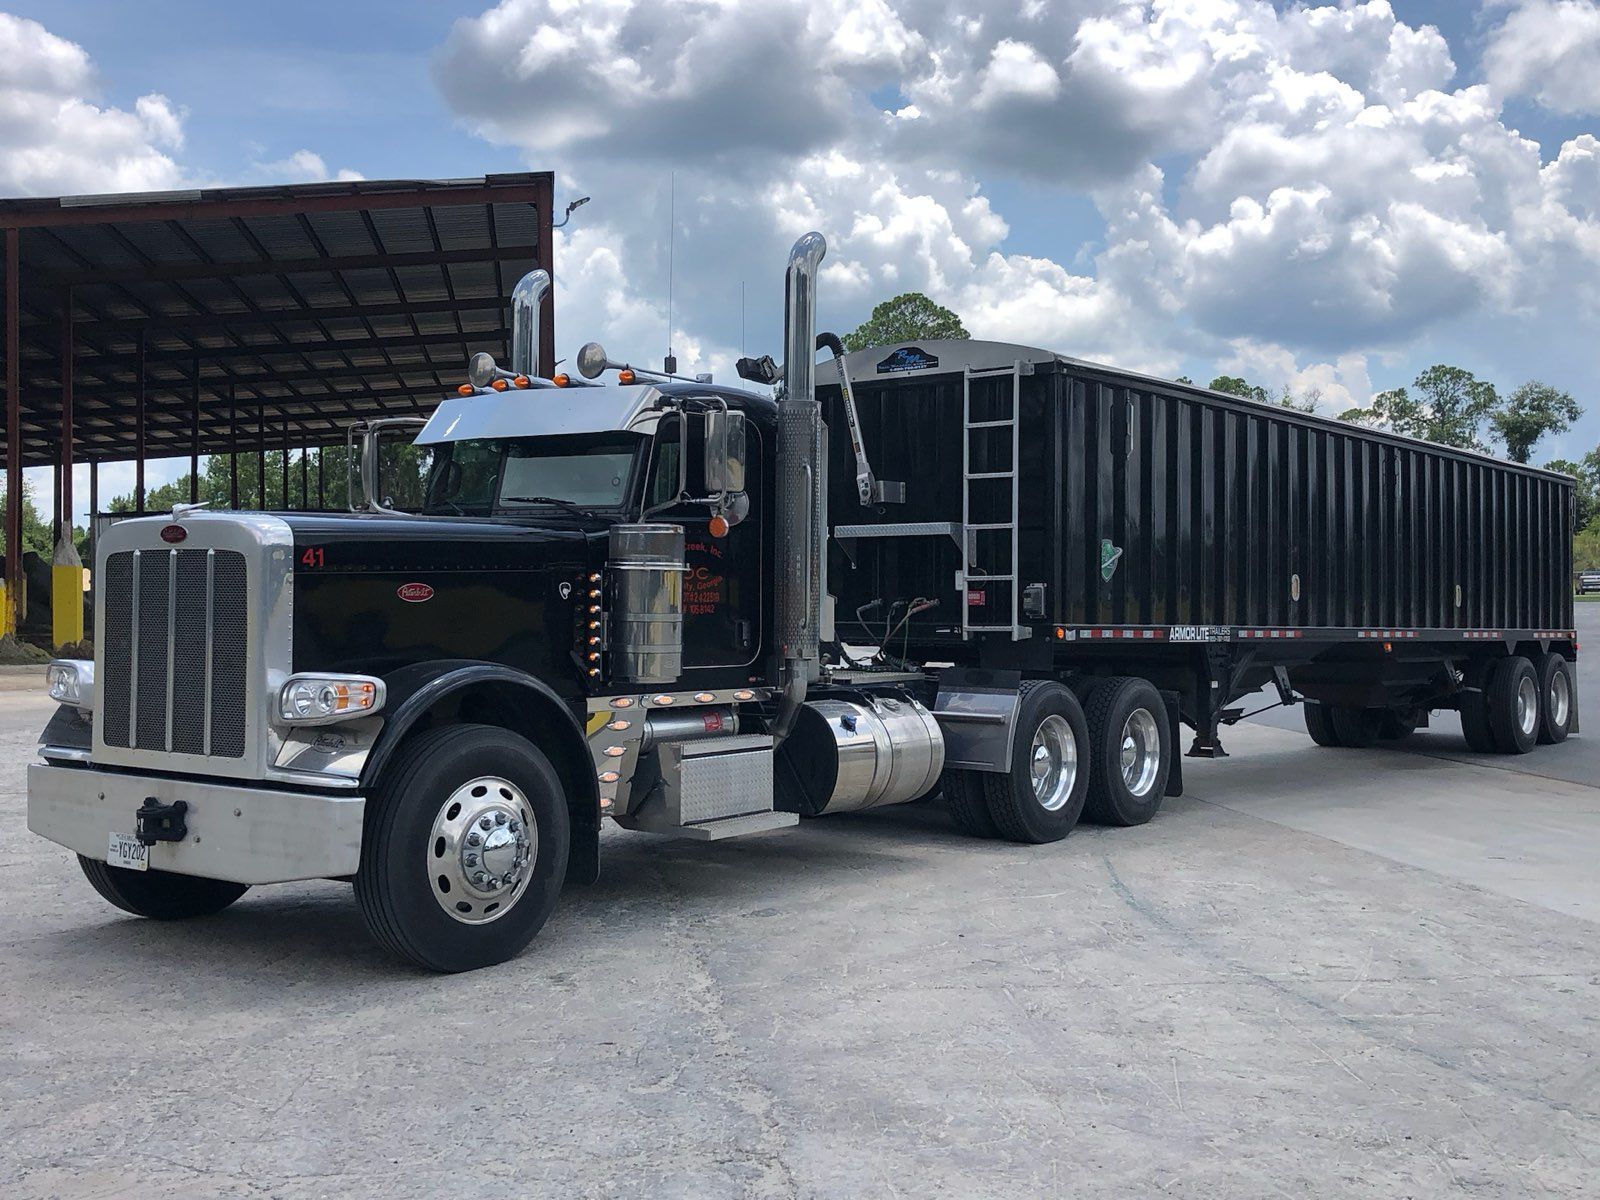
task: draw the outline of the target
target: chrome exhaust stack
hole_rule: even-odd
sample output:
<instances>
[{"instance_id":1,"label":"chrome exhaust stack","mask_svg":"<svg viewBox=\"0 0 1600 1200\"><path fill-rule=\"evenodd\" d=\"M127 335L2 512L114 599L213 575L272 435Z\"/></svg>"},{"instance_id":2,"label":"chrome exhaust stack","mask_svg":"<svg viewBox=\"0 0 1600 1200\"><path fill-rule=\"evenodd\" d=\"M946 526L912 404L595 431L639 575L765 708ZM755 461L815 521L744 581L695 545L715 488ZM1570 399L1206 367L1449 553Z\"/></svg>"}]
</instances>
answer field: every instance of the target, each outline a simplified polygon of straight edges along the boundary
<instances>
[{"instance_id":1,"label":"chrome exhaust stack","mask_svg":"<svg viewBox=\"0 0 1600 1200\"><path fill-rule=\"evenodd\" d=\"M820 643L822 560L826 552L821 482L822 458L820 406L815 396L815 333L816 279L827 245L821 233L809 232L794 244L786 271L785 348L783 389L778 417L776 518L779 558L776 602L777 636L783 664L783 689L772 732L779 743L790 733L809 686L820 674Z\"/></svg>"},{"instance_id":2,"label":"chrome exhaust stack","mask_svg":"<svg viewBox=\"0 0 1600 1200\"><path fill-rule=\"evenodd\" d=\"M541 304L551 285L551 276L544 269L535 269L522 276L513 289L511 300L511 317L512 339L510 370L512 374L530 378L543 377L538 360Z\"/></svg>"}]
</instances>

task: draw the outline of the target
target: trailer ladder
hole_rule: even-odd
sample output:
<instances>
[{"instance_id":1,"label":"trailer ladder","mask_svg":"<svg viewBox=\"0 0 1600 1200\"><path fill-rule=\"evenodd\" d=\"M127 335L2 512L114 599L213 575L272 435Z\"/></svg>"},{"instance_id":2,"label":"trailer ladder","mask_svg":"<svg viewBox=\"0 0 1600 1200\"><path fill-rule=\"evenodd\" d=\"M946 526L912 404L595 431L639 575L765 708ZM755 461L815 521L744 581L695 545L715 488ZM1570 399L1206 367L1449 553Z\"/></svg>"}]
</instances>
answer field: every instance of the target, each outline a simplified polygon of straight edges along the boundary
<instances>
[{"instance_id":1,"label":"trailer ladder","mask_svg":"<svg viewBox=\"0 0 1600 1200\"><path fill-rule=\"evenodd\" d=\"M1018 475L1020 444L1020 380L1025 370L1031 373L1032 364L1018 361L1009 367L974 370L969 366L963 372L963 448L962 565L958 580L963 639L975 633L1007 633L1013 641L1030 637L1032 630L1021 623L1019 570ZM982 390L991 400L982 418L974 420L973 383L1000 382L1009 375L1011 383L1008 397L1002 386ZM995 470L990 459L1005 430L1009 432L1009 469ZM985 553L994 553L999 546L1009 543L1008 562L979 560L980 538L984 533L1010 535L983 539ZM989 454L974 455L973 440L975 434L988 443ZM989 617L984 623L972 623L972 608L982 608ZM1009 480L1008 488L984 488L980 485ZM990 599L990 589L999 584L1000 603ZM1009 624L992 623L996 616L1009 615ZM975 457L986 469L974 470Z\"/></svg>"}]
</instances>

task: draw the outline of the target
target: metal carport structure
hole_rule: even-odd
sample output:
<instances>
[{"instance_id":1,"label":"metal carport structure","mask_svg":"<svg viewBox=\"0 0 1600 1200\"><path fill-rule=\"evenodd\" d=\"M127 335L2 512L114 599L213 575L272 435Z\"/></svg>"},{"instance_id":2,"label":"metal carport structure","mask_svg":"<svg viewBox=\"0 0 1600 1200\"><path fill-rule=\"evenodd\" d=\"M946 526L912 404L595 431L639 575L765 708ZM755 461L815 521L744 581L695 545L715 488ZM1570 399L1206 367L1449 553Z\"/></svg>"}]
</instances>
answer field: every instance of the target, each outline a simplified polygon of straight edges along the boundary
<instances>
[{"instance_id":1,"label":"metal carport structure","mask_svg":"<svg viewBox=\"0 0 1600 1200\"><path fill-rule=\"evenodd\" d=\"M5 369L6 580L21 578L23 467L53 465L57 482L51 510L55 527L72 522L72 464L134 461L141 509L147 459L189 455L194 489L200 456L331 445L355 419L426 411L461 380L468 354L485 349L504 362L509 352L508 297L518 276L535 266L551 269L553 174L540 172L443 181L365 181L165 193L0 200L0 227L4 232L4 334L0 344ZM553 363L553 297L545 293L539 361ZM10 629L21 628L22 589L12 584L6 593Z\"/></svg>"}]
</instances>

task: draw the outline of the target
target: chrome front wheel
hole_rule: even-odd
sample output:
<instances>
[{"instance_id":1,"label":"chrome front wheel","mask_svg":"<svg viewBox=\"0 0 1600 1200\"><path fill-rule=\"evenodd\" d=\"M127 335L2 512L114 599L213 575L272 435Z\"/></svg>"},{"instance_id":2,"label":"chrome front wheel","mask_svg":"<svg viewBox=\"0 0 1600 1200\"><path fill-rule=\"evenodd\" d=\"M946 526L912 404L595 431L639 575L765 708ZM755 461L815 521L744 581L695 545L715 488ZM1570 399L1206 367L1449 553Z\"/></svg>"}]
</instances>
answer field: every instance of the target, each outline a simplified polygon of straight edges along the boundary
<instances>
[{"instance_id":1,"label":"chrome front wheel","mask_svg":"<svg viewBox=\"0 0 1600 1200\"><path fill-rule=\"evenodd\" d=\"M429 872L435 900L452 919L467 924L481 924L504 917L519 901L538 847L537 825L525 796L516 785L503 778L487 776L471 780L453 791L439 809L434 821L427 850Z\"/></svg>"}]
</instances>

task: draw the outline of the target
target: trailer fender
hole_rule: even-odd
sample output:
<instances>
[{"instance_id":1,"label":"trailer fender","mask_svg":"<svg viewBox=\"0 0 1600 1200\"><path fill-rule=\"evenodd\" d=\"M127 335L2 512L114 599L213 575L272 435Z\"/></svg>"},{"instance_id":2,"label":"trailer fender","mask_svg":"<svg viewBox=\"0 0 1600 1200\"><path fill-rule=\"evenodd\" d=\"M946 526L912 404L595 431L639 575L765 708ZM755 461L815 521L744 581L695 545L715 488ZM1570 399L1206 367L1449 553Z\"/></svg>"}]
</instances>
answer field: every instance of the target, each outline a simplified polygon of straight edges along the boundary
<instances>
[{"instance_id":1,"label":"trailer fender","mask_svg":"<svg viewBox=\"0 0 1600 1200\"><path fill-rule=\"evenodd\" d=\"M364 790L373 787L407 735L438 723L465 719L478 724L498 725L527 737L545 753L560 776L571 816L572 839L566 883L589 884L599 877L600 800L597 780L583 730L568 704L545 682L526 672L501 664L468 660L445 660L407 666L385 676L387 699L384 726L364 766L360 782Z\"/></svg>"}]
</instances>

